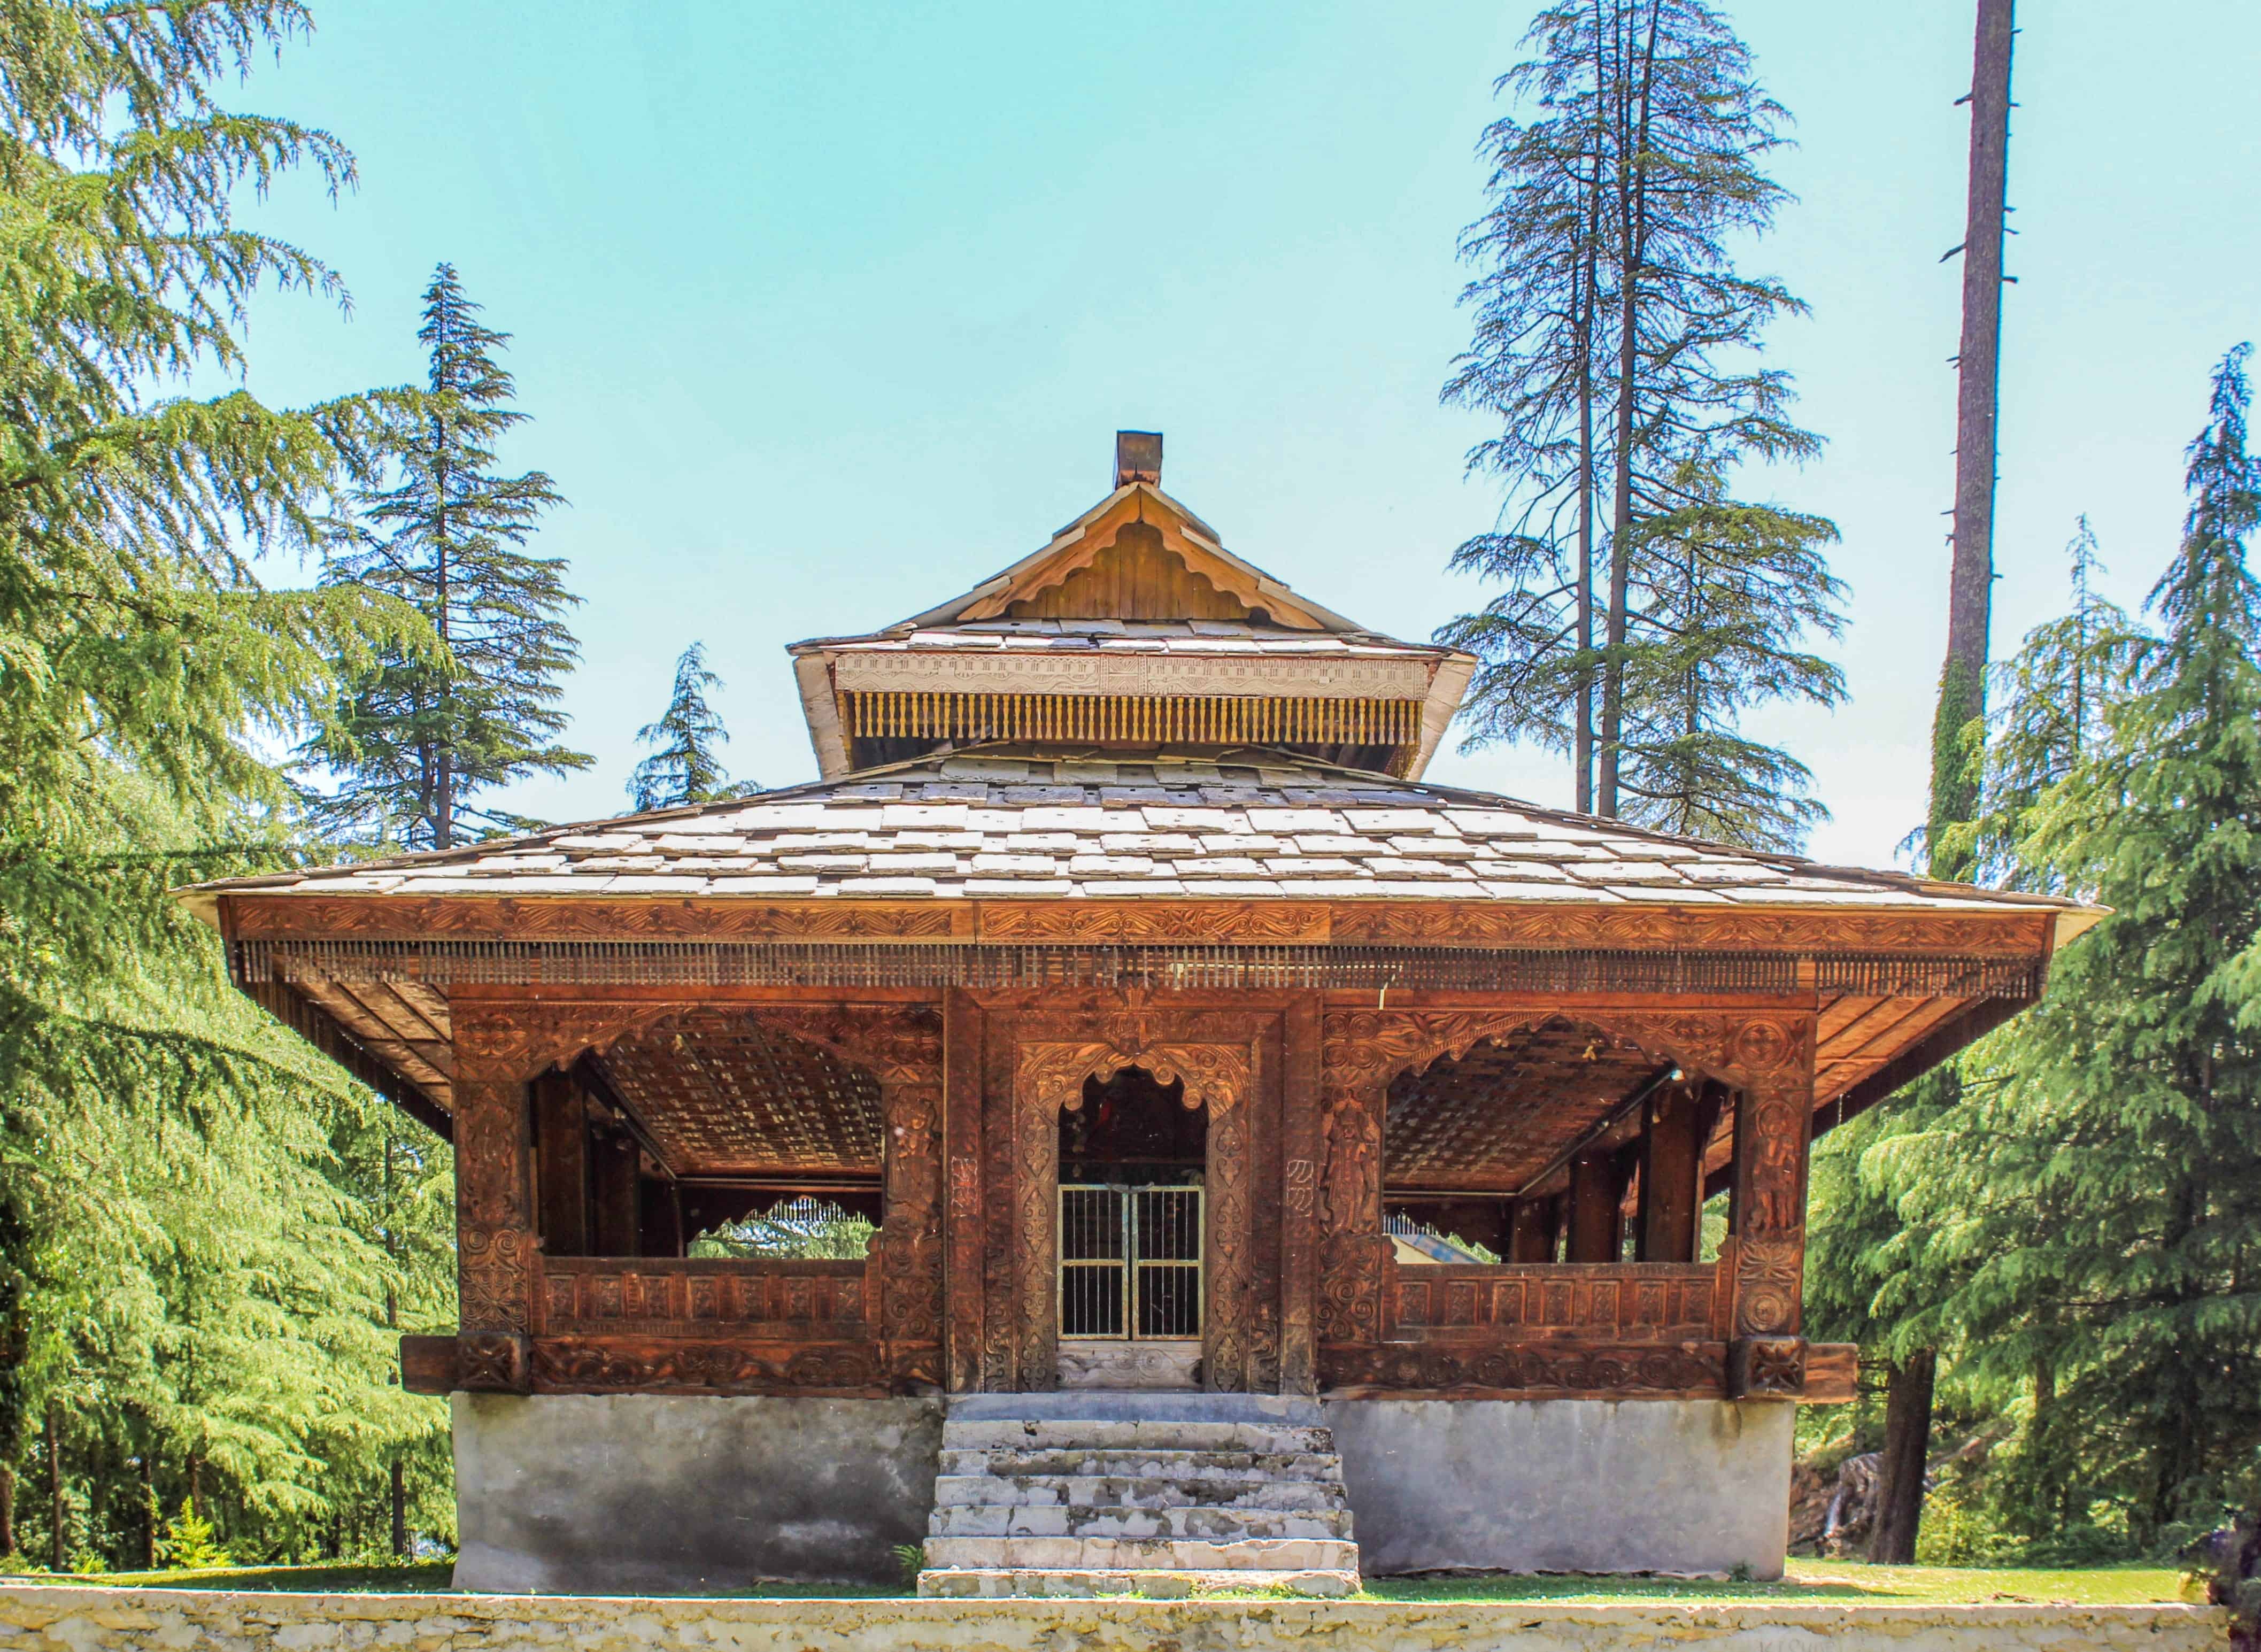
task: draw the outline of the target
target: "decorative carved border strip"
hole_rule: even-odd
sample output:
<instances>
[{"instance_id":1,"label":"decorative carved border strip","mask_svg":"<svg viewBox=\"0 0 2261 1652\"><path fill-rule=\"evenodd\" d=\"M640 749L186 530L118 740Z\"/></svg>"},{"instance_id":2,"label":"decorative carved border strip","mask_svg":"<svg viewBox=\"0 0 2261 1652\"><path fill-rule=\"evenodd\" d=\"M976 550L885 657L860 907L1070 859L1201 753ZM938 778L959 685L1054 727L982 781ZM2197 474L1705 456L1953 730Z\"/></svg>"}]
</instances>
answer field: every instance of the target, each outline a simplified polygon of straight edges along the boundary
<instances>
[{"instance_id":1,"label":"decorative carved border strip","mask_svg":"<svg viewBox=\"0 0 2261 1652\"><path fill-rule=\"evenodd\" d=\"M684 1340L628 1336L538 1338L531 1345L531 1388L535 1392L661 1392L879 1397L889 1391L887 1361L871 1342L788 1343L752 1340Z\"/></svg>"},{"instance_id":2,"label":"decorative carved border strip","mask_svg":"<svg viewBox=\"0 0 2261 1652\"><path fill-rule=\"evenodd\" d=\"M1725 1397L1727 1392L1727 1347L1719 1341L1702 1340L1675 1344L1532 1343L1474 1347L1444 1344L1357 1346L1321 1345L1320 1363L1323 1387L1329 1397L1588 1398L1611 1399Z\"/></svg>"},{"instance_id":3,"label":"decorative carved border strip","mask_svg":"<svg viewBox=\"0 0 2261 1652\"><path fill-rule=\"evenodd\" d=\"M222 895L225 932L233 940L331 937L514 940L704 940L1197 942L1508 949L1949 955L1976 959L2046 956L2055 909L2024 907L1993 912L1652 905L1636 902L1588 906L1442 899L1424 901L1171 901L1081 898L1027 902L972 901L868 901L836 898L778 902L718 897L512 896L499 880L495 895L352 895L232 893Z\"/></svg>"},{"instance_id":4,"label":"decorative carved border strip","mask_svg":"<svg viewBox=\"0 0 2261 1652\"><path fill-rule=\"evenodd\" d=\"M1924 954L1815 956L1774 951L1628 951L1117 942L1099 937L1081 941L874 945L806 942L478 940L443 938L249 938L231 947L232 974L247 989L283 978L561 988L660 987L963 988L990 990L1156 988L1562 993L1634 995L1847 993L1867 996L2038 998L2045 966L2038 954L1994 958Z\"/></svg>"},{"instance_id":5,"label":"decorative carved border strip","mask_svg":"<svg viewBox=\"0 0 2261 1652\"><path fill-rule=\"evenodd\" d=\"M542 1258L540 1263L536 1336L591 1334L704 1339L729 1333L795 1340L859 1340L870 1334L866 1264L857 1261L755 1261L689 1259Z\"/></svg>"},{"instance_id":6,"label":"decorative carved border strip","mask_svg":"<svg viewBox=\"0 0 2261 1652\"><path fill-rule=\"evenodd\" d=\"M1525 1265L1401 1265L1396 1268L1395 1333L1401 1340L1436 1342L1475 1340L1489 1343L1575 1336L1632 1343L1679 1342L1714 1338L1718 1270L1713 1264L1638 1263Z\"/></svg>"}]
</instances>

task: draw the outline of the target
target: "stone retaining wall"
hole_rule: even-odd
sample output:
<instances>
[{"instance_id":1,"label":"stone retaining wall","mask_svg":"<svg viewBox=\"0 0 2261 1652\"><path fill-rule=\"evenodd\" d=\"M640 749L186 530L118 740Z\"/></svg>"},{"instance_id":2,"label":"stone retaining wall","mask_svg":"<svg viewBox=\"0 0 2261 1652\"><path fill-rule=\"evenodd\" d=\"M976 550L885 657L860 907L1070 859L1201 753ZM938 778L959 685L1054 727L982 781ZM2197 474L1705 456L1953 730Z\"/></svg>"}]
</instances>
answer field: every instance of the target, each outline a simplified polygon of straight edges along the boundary
<instances>
[{"instance_id":1,"label":"stone retaining wall","mask_svg":"<svg viewBox=\"0 0 2261 1652\"><path fill-rule=\"evenodd\" d=\"M1064 1601L758 1600L441 1595L295 1595L0 1585L0 1646L11 1652L1577 1652L1700 1647L1706 1652L2220 1652L2224 1619L2216 1609L2183 1605L2100 1607L1777 1605L1588 1606L1525 1603L1439 1605L1377 1602L1067 1600Z\"/></svg>"}]
</instances>

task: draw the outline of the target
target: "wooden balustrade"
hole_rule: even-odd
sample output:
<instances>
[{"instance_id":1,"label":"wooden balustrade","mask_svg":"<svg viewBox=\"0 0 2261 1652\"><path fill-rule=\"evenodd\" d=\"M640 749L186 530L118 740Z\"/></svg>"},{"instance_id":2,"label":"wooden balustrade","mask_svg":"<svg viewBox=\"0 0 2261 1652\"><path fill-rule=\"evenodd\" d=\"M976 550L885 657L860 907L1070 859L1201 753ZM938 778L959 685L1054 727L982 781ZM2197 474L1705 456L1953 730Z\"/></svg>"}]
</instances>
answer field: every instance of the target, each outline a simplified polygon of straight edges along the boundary
<instances>
[{"instance_id":1,"label":"wooden balustrade","mask_svg":"<svg viewBox=\"0 0 2261 1652\"><path fill-rule=\"evenodd\" d=\"M816 1341L865 1340L876 1334L875 1279L862 1260L794 1261L757 1259L623 1259L599 1257L544 1257L540 1261L535 1335L622 1334L662 1337L740 1337Z\"/></svg>"},{"instance_id":2,"label":"wooden balustrade","mask_svg":"<svg viewBox=\"0 0 2261 1652\"><path fill-rule=\"evenodd\" d=\"M1714 1263L1564 1263L1398 1265L1394 1271L1390 1340L1507 1342L1586 1340L1618 1343L1673 1343L1724 1339L1719 1270Z\"/></svg>"}]
</instances>

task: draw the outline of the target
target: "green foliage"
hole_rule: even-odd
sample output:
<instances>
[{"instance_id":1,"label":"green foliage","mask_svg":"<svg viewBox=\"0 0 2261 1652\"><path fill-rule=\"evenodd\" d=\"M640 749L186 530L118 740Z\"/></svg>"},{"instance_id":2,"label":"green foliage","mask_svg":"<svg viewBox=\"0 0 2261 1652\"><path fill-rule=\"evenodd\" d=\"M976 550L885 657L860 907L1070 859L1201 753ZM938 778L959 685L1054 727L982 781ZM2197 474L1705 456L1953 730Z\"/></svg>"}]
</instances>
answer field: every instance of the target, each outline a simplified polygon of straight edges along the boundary
<instances>
[{"instance_id":1,"label":"green foliage","mask_svg":"<svg viewBox=\"0 0 2261 1652\"><path fill-rule=\"evenodd\" d=\"M1742 463L1809 457L1820 441L1789 420L1789 377L1755 364L1764 327L1804 306L1778 283L1736 269L1734 241L1768 230L1784 194L1761 169L1787 116L1755 83L1748 54L1721 14L1701 0L1582 0L1543 9L1524 40L1529 55L1497 83L1518 108L1484 133L1489 208L1461 238L1474 332L1443 391L1446 401L1497 414L1502 428L1469 454L1469 467L1504 478L1510 492L1497 528L1461 545L1450 564L1506 588L1436 635L1480 657L1465 710L1469 746L1525 739L1572 756L1580 798L1641 823L1762 846L1794 846L1823 814L1797 760L1736 732L1743 711L1786 698L1834 705L1844 693L1836 668L1796 646L1808 634L1836 635L1842 594L1820 552L1837 535L1826 520L1733 498L1728 480Z\"/></svg>"},{"instance_id":2,"label":"green foliage","mask_svg":"<svg viewBox=\"0 0 2261 1652\"><path fill-rule=\"evenodd\" d=\"M328 711L344 678L432 640L411 608L366 589L269 590L254 572L260 557L327 549L389 429L418 402L404 391L278 411L239 391L201 400L177 392L191 371L240 372L244 305L259 288L335 292L318 260L238 224L235 207L289 166L309 164L334 188L351 181L351 156L324 132L219 108L212 89L309 26L296 0L195 0L160 8L0 0L0 1460L17 1470L18 1541L27 1551L137 1559L156 1511L200 1481L213 1524L313 1543L372 1491L382 1460L433 1439L445 1413L398 1390L381 1322L384 1295L429 1296L380 1232L387 1209L347 1146L377 1104L228 987L217 940L168 896L171 884L288 864L299 854L292 788L266 753ZM25 1422L57 1414L68 1530L47 1531L47 1444ZM420 1146L433 1178L448 1177L444 1147Z\"/></svg>"},{"instance_id":3,"label":"green foliage","mask_svg":"<svg viewBox=\"0 0 2261 1652\"><path fill-rule=\"evenodd\" d=\"M184 1505L181 1512L167 1526L162 1554L173 1569L202 1570L229 1567L235 1563L226 1549L216 1541L212 1526L190 1506Z\"/></svg>"},{"instance_id":4,"label":"green foliage","mask_svg":"<svg viewBox=\"0 0 2261 1652\"><path fill-rule=\"evenodd\" d=\"M319 799L318 816L331 830L377 844L442 849L484 830L516 830L530 822L471 805L473 795L531 772L562 773L587 766L592 759L555 743L567 719L556 705L578 650L559 614L579 600L564 588L563 559L535 557L524 549L544 512L563 501L545 473L498 474L495 444L528 416L510 407L513 382L494 358L509 336L482 325L451 264L441 263L427 290L420 339L428 352L428 383L418 418L396 425L384 452L394 482L361 497L362 528L331 556L324 578L328 589L377 593L411 606L429 621L446 650L396 649L352 676L335 715L307 745L310 760L340 777L337 791Z\"/></svg>"},{"instance_id":5,"label":"green foliage","mask_svg":"<svg viewBox=\"0 0 2261 1652\"><path fill-rule=\"evenodd\" d=\"M720 717L707 702L707 692L722 686L721 679L707 666L703 644L694 641L678 659L669 707L659 720L638 729L638 743L659 748L636 765L628 790L637 812L702 803L758 792L757 782L731 783L715 750L729 739Z\"/></svg>"},{"instance_id":6,"label":"green foliage","mask_svg":"<svg viewBox=\"0 0 2261 1652\"><path fill-rule=\"evenodd\" d=\"M2044 1003L1965 1055L1959 1088L1838 1133L1815 1158L1814 1323L1879 1344L1939 1347L1964 1389L1986 1399L2014 1430L1986 1476L1990 1514L2026 1543L2091 1552L2121 1541L2147 1553L2170 1552L2252 1483L2261 1456L2261 597L2245 557L2261 503L2261 476L2247 452L2243 348L2215 372L2207 427L2189 449L2190 507L2180 545L2150 597L2157 632L2143 634L2085 591L2093 548L2077 544L2074 612L2033 634L2007 671L1970 851L2010 883L2072 893L2113 909L2094 931L2059 956Z\"/></svg>"},{"instance_id":7,"label":"green foliage","mask_svg":"<svg viewBox=\"0 0 2261 1652\"><path fill-rule=\"evenodd\" d=\"M754 1211L697 1236L686 1249L691 1256L762 1258L781 1260L857 1260L864 1258L877 1228L868 1220L827 1202L802 1196L781 1203L766 1212Z\"/></svg>"}]
</instances>

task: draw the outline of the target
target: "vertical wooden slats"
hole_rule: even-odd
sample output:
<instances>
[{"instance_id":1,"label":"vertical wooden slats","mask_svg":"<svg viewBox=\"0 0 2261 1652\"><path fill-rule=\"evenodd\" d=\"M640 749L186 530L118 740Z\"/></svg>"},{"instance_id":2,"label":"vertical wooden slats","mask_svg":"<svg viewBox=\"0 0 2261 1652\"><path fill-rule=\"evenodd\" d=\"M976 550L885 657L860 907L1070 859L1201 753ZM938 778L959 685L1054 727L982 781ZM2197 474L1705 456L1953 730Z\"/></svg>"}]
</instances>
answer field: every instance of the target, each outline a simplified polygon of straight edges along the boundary
<instances>
[{"instance_id":1,"label":"vertical wooden slats","mask_svg":"<svg viewBox=\"0 0 2261 1652\"><path fill-rule=\"evenodd\" d=\"M1146 745L1260 743L1410 746L1418 739L1420 701L1396 700L1283 700L1201 696L1080 695L912 691L845 691L847 720L851 737L937 739L964 743L1003 740L1095 741Z\"/></svg>"}]
</instances>

